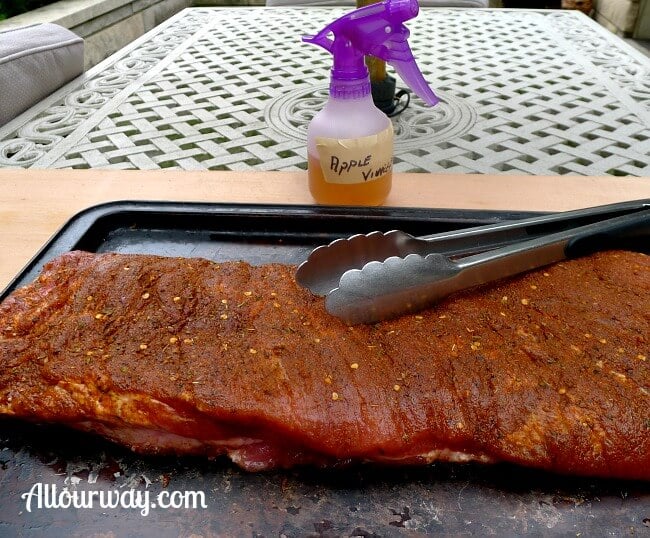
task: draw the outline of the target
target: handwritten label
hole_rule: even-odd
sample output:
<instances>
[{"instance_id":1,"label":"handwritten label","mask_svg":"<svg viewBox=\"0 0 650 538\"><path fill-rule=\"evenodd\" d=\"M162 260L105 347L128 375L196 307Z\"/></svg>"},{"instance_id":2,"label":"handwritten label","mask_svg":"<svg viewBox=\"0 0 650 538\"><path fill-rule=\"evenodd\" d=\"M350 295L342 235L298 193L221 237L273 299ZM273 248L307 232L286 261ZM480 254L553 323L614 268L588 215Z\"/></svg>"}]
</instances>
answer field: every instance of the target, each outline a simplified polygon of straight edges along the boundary
<instances>
[{"instance_id":1,"label":"handwritten label","mask_svg":"<svg viewBox=\"0 0 650 538\"><path fill-rule=\"evenodd\" d=\"M374 135L351 139L339 139L323 137L316 138L316 145L325 181L329 183L348 184L364 183L378 179L392 171L393 149L393 127L390 123L386 130Z\"/></svg>"}]
</instances>

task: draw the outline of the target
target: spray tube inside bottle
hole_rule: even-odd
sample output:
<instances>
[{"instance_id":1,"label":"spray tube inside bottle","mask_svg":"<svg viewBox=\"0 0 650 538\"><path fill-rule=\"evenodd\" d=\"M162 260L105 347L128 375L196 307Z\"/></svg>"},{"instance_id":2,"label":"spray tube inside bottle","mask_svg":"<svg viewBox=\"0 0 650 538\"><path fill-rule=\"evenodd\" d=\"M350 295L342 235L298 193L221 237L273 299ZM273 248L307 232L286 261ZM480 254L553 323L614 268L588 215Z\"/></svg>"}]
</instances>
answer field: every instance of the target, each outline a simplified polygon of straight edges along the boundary
<instances>
[{"instance_id":1,"label":"spray tube inside bottle","mask_svg":"<svg viewBox=\"0 0 650 538\"><path fill-rule=\"evenodd\" d=\"M403 22L417 16L419 9L417 0L386 0L354 10L331 23L314 36L304 36L303 41L321 46L333 55L328 101L325 106L311 121L308 131L308 166L309 184L312 195L318 203L354 205L378 205L384 202L392 187L393 130L391 120L374 105L370 92L370 78L363 56L372 55L390 64L410 89L432 107L440 101L426 82L416 63L408 43L409 32Z\"/></svg>"}]
</instances>

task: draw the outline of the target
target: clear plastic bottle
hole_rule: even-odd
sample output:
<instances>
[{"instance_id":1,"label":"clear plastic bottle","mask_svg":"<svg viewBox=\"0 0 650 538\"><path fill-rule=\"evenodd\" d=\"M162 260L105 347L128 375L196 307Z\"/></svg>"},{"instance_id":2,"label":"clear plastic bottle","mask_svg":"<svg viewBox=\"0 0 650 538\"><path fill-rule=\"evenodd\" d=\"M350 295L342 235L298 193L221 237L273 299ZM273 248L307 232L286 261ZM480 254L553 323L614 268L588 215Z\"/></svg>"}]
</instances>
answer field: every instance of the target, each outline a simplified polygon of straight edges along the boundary
<instances>
[{"instance_id":1,"label":"clear plastic bottle","mask_svg":"<svg viewBox=\"0 0 650 538\"><path fill-rule=\"evenodd\" d=\"M391 120L374 105L370 92L370 85L363 81L343 82L339 81L334 89L330 89L330 98L323 109L313 118L308 130L308 174L310 191L316 201L323 204L380 205L386 200L392 185L393 131Z\"/></svg>"}]
</instances>

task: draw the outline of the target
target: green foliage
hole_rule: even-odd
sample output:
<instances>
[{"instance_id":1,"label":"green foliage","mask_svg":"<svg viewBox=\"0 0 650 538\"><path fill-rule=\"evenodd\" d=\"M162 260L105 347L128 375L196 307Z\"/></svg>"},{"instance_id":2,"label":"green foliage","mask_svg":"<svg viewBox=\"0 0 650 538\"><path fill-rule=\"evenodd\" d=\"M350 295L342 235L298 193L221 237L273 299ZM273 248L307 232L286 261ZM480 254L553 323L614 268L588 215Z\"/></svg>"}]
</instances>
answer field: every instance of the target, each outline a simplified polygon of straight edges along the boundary
<instances>
[{"instance_id":1,"label":"green foliage","mask_svg":"<svg viewBox=\"0 0 650 538\"><path fill-rule=\"evenodd\" d=\"M57 0L0 0L0 20L13 16L54 3Z\"/></svg>"}]
</instances>

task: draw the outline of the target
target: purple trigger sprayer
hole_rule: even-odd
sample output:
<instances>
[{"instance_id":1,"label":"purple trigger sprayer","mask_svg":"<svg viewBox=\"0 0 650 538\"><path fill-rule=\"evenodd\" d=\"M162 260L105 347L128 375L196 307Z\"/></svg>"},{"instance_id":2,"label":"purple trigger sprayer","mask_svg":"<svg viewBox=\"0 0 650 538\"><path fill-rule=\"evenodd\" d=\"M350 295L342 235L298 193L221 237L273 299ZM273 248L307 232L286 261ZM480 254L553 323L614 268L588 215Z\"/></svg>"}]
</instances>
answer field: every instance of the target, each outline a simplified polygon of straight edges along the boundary
<instances>
[{"instance_id":1,"label":"purple trigger sprayer","mask_svg":"<svg viewBox=\"0 0 650 538\"><path fill-rule=\"evenodd\" d=\"M314 36L304 36L303 41L321 46L333 55L328 101L325 106L311 121L308 131L308 171L310 191L317 202L331 204L364 205L378 205L384 202L392 186L393 130L391 120L373 104L369 74L364 59L364 55L372 55L385 61L392 66L406 84L429 105L436 105L439 100L427 83L417 65L408 44L409 31L402 22L416 17L420 9L417 0L386 0L357 9L334 21Z\"/></svg>"}]
</instances>

